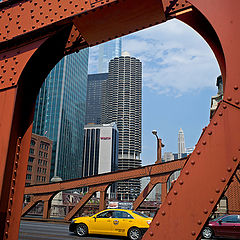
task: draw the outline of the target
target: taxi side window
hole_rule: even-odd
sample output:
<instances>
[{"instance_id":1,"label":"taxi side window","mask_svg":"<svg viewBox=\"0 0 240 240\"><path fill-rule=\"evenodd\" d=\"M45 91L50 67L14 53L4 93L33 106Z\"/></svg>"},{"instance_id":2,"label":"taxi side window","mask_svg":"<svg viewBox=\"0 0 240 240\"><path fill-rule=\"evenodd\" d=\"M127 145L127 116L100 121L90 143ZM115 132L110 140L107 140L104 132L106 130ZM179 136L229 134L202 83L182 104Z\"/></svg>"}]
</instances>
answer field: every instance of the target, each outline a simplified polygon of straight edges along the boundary
<instances>
[{"instance_id":1,"label":"taxi side window","mask_svg":"<svg viewBox=\"0 0 240 240\"><path fill-rule=\"evenodd\" d=\"M113 212L111 211L108 211L101 213L97 215L97 218L111 218L113 214Z\"/></svg>"},{"instance_id":2,"label":"taxi side window","mask_svg":"<svg viewBox=\"0 0 240 240\"><path fill-rule=\"evenodd\" d=\"M129 219L133 219L133 218L129 213L122 211L114 211L113 216L113 218L120 218Z\"/></svg>"}]
</instances>

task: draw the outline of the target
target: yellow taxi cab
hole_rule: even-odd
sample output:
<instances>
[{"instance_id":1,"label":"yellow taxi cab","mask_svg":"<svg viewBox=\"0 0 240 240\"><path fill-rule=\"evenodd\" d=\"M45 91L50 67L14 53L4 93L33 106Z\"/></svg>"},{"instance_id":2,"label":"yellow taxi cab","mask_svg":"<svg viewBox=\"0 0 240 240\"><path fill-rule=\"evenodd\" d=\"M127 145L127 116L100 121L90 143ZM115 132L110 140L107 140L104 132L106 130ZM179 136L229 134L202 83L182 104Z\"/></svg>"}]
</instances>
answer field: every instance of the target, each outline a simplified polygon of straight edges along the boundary
<instances>
[{"instance_id":1,"label":"yellow taxi cab","mask_svg":"<svg viewBox=\"0 0 240 240\"><path fill-rule=\"evenodd\" d=\"M74 218L71 223L69 227L69 231L74 232L79 236L83 237L89 234L94 234L111 235L122 236L127 237L132 240L139 240L149 227L152 220L153 219L139 212L131 210L115 209L107 209L109 210L104 210L92 216Z\"/></svg>"}]
</instances>

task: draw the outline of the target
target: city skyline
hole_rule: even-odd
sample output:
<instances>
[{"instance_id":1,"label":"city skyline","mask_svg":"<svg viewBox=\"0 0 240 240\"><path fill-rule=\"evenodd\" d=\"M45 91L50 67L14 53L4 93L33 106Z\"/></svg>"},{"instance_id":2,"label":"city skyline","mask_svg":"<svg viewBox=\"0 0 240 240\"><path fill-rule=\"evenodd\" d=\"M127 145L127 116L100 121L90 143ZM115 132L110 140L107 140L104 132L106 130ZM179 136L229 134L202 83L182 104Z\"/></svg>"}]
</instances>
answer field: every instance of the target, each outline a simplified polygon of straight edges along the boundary
<instances>
[{"instance_id":1,"label":"city skyline","mask_svg":"<svg viewBox=\"0 0 240 240\"><path fill-rule=\"evenodd\" d=\"M185 135L186 147L194 147L200 137L202 130L209 122L209 113L211 100L211 96L216 95L217 89L215 85L216 79L220 74L220 70L215 57L211 49L198 33L185 24L177 20L171 20L167 22L126 36L122 38L123 44L123 51L128 51L131 55L140 59L143 64L143 140L142 155L143 164L153 164L156 160L156 144L154 136L152 134L152 129L157 129L160 137L162 138L165 145L162 152L177 152L178 146L176 139L180 126L184 129ZM94 73L97 65L98 45L90 49L89 73Z\"/></svg>"}]
</instances>

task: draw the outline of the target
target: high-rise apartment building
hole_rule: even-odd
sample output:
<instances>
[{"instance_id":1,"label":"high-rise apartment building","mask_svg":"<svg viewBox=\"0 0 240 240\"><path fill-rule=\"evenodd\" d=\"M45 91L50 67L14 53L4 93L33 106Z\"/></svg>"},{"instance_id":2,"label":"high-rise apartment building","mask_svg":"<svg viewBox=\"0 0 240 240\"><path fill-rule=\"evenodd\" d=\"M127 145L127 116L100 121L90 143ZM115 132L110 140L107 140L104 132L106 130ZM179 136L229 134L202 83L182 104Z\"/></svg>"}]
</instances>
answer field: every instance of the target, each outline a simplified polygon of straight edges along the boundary
<instances>
[{"instance_id":1,"label":"high-rise apartment building","mask_svg":"<svg viewBox=\"0 0 240 240\"><path fill-rule=\"evenodd\" d=\"M184 133L181 127L178 133L178 157L179 159L183 157L186 152L185 143L184 137Z\"/></svg>"},{"instance_id":2,"label":"high-rise apartment building","mask_svg":"<svg viewBox=\"0 0 240 240\"><path fill-rule=\"evenodd\" d=\"M132 168L140 167L141 165L140 155L141 151L141 140L142 118L142 66L141 61L131 56L127 53L124 53L123 56L112 59L109 64L109 74L106 86L105 107L103 111L102 119L103 123L107 123L116 122L119 132L118 170L126 170ZM136 195L138 195L140 191L140 180L138 179L118 183L118 198L129 200L134 199Z\"/></svg>"},{"instance_id":3,"label":"high-rise apartment building","mask_svg":"<svg viewBox=\"0 0 240 240\"><path fill-rule=\"evenodd\" d=\"M51 177L58 176L64 180L68 179L81 177L82 169L82 161L83 141L85 117L86 95L87 84L88 62L89 49L85 49L77 53L72 54L63 58L50 73L41 88L36 103L33 127L33 133L46 136L53 141L53 146L51 166Z\"/></svg>"},{"instance_id":4,"label":"high-rise apartment building","mask_svg":"<svg viewBox=\"0 0 240 240\"><path fill-rule=\"evenodd\" d=\"M105 100L106 99L103 99L105 88L106 82L108 78L108 73L101 73L97 74L89 74L88 76L87 89L86 110L85 124L93 123L94 124L101 124L102 107Z\"/></svg>"},{"instance_id":5,"label":"high-rise apartment building","mask_svg":"<svg viewBox=\"0 0 240 240\"><path fill-rule=\"evenodd\" d=\"M110 60L116 57L120 57L122 52L122 39L120 38L116 38L118 39L115 39L99 45L98 60L98 73L104 73L108 72L108 65Z\"/></svg>"}]
</instances>

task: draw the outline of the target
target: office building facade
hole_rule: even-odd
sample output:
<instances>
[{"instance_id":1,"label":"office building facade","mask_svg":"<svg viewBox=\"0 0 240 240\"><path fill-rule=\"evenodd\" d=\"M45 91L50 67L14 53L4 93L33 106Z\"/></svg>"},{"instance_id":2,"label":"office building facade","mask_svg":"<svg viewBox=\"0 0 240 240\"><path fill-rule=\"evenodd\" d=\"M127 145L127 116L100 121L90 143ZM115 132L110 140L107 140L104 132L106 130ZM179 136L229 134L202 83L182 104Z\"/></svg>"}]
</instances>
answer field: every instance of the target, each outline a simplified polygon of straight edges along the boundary
<instances>
[{"instance_id":1,"label":"office building facade","mask_svg":"<svg viewBox=\"0 0 240 240\"><path fill-rule=\"evenodd\" d=\"M178 133L178 157L179 159L185 156L183 155L186 154L185 142L184 137L184 133L181 127Z\"/></svg>"},{"instance_id":2,"label":"office building facade","mask_svg":"<svg viewBox=\"0 0 240 240\"><path fill-rule=\"evenodd\" d=\"M46 137L35 134L32 134L30 146L30 147L27 170L26 179L25 185L27 186L37 184L48 183L50 179L51 156L52 154L52 141Z\"/></svg>"},{"instance_id":3,"label":"office building facade","mask_svg":"<svg viewBox=\"0 0 240 240\"><path fill-rule=\"evenodd\" d=\"M116 171L118 168L118 139L119 139L117 126L114 122L109 124L101 124L95 125L91 124L85 125L84 130L84 150L83 159L82 176L86 177L94 175ZM114 183L111 188L109 192L111 198L116 198L116 188Z\"/></svg>"},{"instance_id":4,"label":"office building facade","mask_svg":"<svg viewBox=\"0 0 240 240\"><path fill-rule=\"evenodd\" d=\"M103 110L102 119L104 123L116 122L119 132L118 170L126 170L132 168L140 167L141 165L140 155L141 151L141 140L142 118L142 66L141 61L131 56L127 53L125 53L120 57L112 59L109 64L109 74L106 86L105 107ZM133 200L140 192L140 179L136 179L118 183L118 199L123 200Z\"/></svg>"},{"instance_id":5,"label":"office building facade","mask_svg":"<svg viewBox=\"0 0 240 240\"><path fill-rule=\"evenodd\" d=\"M86 110L85 124L90 124L88 123L97 124L101 124L101 119L103 104L105 100L103 97L104 95L105 88L106 82L108 78L108 73L101 73L99 74L89 74L88 76L87 89Z\"/></svg>"},{"instance_id":6,"label":"office building facade","mask_svg":"<svg viewBox=\"0 0 240 240\"><path fill-rule=\"evenodd\" d=\"M50 73L41 87L36 103L33 127L33 133L46 136L53 141L53 146L51 166L51 177L58 176L64 180L81 177L82 169L82 160L83 142L85 115L87 82L88 62L89 49L85 49L77 53L72 54L63 58Z\"/></svg>"},{"instance_id":7,"label":"office building facade","mask_svg":"<svg viewBox=\"0 0 240 240\"><path fill-rule=\"evenodd\" d=\"M98 60L98 73L107 73L108 71L108 65L110 60L116 57L120 57L122 52L122 38L119 38L103 43L99 45Z\"/></svg>"}]
</instances>

